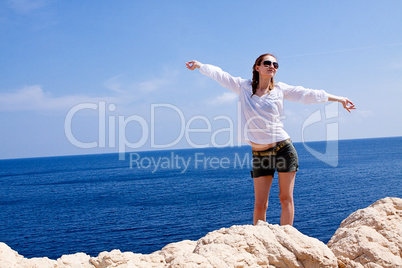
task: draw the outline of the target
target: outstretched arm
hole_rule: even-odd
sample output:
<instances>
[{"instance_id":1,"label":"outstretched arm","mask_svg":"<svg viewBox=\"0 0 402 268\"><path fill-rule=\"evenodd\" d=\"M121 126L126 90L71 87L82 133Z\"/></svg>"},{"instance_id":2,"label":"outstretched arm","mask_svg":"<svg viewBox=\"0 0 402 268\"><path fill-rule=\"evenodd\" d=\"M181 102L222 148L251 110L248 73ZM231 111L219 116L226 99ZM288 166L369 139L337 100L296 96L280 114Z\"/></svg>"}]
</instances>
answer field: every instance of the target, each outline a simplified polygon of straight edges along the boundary
<instances>
[{"instance_id":1,"label":"outstretched arm","mask_svg":"<svg viewBox=\"0 0 402 268\"><path fill-rule=\"evenodd\" d=\"M317 90L309 89L299 86L294 86L288 85L280 82L276 84L283 90L285 99L292 101L299 102L306 104L312 104L319 103L327 101L336 101L341 103L345 109L350 113L352 109L356 109L352 101L345 97L336 96L328 93L323 90Z\"/></svg>"},{"instance_id":2,"label":"outstretched arm","mask_svg":"<svg viewBox=\"0 0 402 268\"><path fill-rule=\"evenodd\" d=\"M337 101L341 103L346 110L350 113L352 109L356 109L355 106L352 101L345 97L336 96L331 94L328 94L328 101Z\"/></svg>"},{"instance_id":3,"label":"outstretched arm","mask_svg":"<svg viewBox=\"0 0 402 268\"><path fill-rule=\"evenodd\" d=\"M188 69L191 70L195 70L193 69L197 68L199 69L201 66L203 64L195 60L192 61L190 61L186 63Z\"/></svg>"},{"instance_id":4,"label":"outstretched arm","mask_svg":"<svg viewBox=\"0 0 402 268\"><path fill-rule=\"evenodd\" d=\"M232 77L229 73L225 72L220 68L209 64L203 64L195 60L191 60L193 61L186 62L186 67L190 70L195 70L196 68L199 69L200 73L201 73L215 80L216 81L222 86L238 94L240 93L242 83L245 81L239 77Z\"/></svg>"}]
</instances>

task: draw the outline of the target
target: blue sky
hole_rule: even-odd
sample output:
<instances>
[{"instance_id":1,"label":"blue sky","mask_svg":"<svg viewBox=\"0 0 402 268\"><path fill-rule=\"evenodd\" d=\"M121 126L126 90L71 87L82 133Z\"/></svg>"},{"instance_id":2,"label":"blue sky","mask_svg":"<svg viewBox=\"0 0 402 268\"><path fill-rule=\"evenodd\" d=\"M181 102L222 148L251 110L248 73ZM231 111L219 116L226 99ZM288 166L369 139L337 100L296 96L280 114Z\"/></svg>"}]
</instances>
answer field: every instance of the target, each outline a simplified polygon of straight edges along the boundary
<instances>
[{"instance_id":1,"label":"blue sky","mask_svg":"<svg viewBox=\"0 0 402 268\"><path fill-rule=\"evenodd\" d=\"M276 55L280 64L276 80L290 84L325 90L330 93L348 97L355 102L357 109L350 114L339 108L334 119L325 120L326 104L312 106L286 102L285 128L294 141L324 140L330 137L345 139L402 136L401 108L402 64L402 1L255 1L251 4L245 1L109 1L7 0L0 3L0 33L3 40L0 44L1 73L0 88L0 159L30 157L117 152L123 142L140 145L126 151L140 151L156 149L151 143L162 145L175 144L163 149L233 145L236 136L230 129L232 122L236 131L237 113L237 97L198 72L185 69L185 62L194 59L219 66L233 75L249 79L255 58L268 51ZM324 119L305 128L303 123L318 110ZM337 124L336 132L328 136L327 123ZM77 140L92 148L81 148L71 141L71 135ZM70 138L65 126L70 121ZM205 131L190 131L197 128Z\"/></svg>"}]
</instances>

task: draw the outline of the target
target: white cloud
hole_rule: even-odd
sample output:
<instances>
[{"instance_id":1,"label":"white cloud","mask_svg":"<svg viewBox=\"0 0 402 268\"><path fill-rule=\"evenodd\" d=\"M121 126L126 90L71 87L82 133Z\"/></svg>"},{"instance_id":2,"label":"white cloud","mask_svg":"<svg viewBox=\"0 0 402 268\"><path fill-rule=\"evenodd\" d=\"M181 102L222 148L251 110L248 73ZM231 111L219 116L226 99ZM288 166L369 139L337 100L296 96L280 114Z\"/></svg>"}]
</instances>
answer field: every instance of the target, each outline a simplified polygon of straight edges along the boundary
<instances>
[{"instance_id":1,"label":"white cloud","mask_svg":"<svg viewBox=\"0 0 402 268\"><path fill-rule=\"evenodd\" d=\"M104 84L104 86L108 89L112 90L112 91L120 93L124 92L124 90L122 89L124 86L121 80L121 79L124 75L122 73L121 75L117 75L107 80Z\"/></svg>"},{"instance_id":2,"label":"white cloud","mask_svg":"<svg viewBox=\"0 0 402 268\"><path fill-rule=\"evenodd\" d=\"M27 14L33 11L44 7L50 3L50 0L8 0L7 2L9 7L18 13L25 14Z\"/></svg>"},{"instance_id":3,"label":"white cloud","mask_svg":"<svg viewBox=\"0 0 402 268\"><path fill-rule=\"evenodd\" d=\"M167 80L162 78L160 79L157 78L152 80L141 82L139 85L139 89L144 92L149 93L161 88L168 84L170 82Z\"/></svg>"},{"instance_id":4,"label":"white cloud","mask_svg":"<svg viewBox=\"0 0 402 268\"><path fill-rule=\"evenodd\" d=\"M83 103L98 103L103 100L107 103L120 104L120 107L125 106L139 100L143 103L147 94L151 93L154 94L154 91L162 89L173 82L177 72L167 71L159 77L138 83L128 81L123 73L112 77L104 82L104 86L113 92L112 96L90 96L82 94L72 95L68 95L56 97L50 92L44 91L41 85L36 85L26 86L12 92L4 93L0 93L0 111L32 111L55 110L64 110L69 109L76 105Z\"/></svg>"},{"instance_id":5,"label":"white cloud","mask_svg":"<svg viewBox=\"0 0 402 268\"><path fill-rule=\"evenodd\" d=\"M223 94L215 98L208 101L209 104L214 105L221 105L230 104L236 101L238 97L238 95L234 93L230 92L224 92Z\"/></svg>"},{"instance_id":6,"label":"white cloud","mask_svg":"<svg viewBox=\"0 0 402 268\"><path fill-rule=\"evenodd\" d=\"M49 91L45 91L41 85L31 85L9 92L0 92L0 111L26 111L61 110L69 109L78 104L85 103L98 103L102 101L119 105L121 110L125 106L132 108L132 104L143 104L150 100L151 96L156 95L155 91L163 90L175 82L178 72L170 70L165 70L159 77L139 82L133 82L124 74L115 75L103 83L104 87L114 92L101 96L91 96L83 94L55 96ZM225 97L218 97L219 101L224 101Z\"/></svg>"},{"instance_id":7,"label":"white cloud","mask_svg":"<svg viewBox=\"0 0 402 268\"><path fill-rule=\"evenodd\" d=\"M370 117L374 116L374 112L373 112L370 110L355 110L357 111L353 111L351 112L355 112L362 117Z\"/></svg>"},{"instance_id":8,"label":"white cloud","mask_svg":"<svg viewBox=\"0 0 402 268\"><path fill-rule=\"evenodd\" d=\"M62 110L69 109L78 104L90 102L91 103L97 103L102 101L115 104L119 102L119 99L111 97L91 97L84 95L71 95L59 97L55 97L49 92L44 92L40 85L34 85L25 87L14 92L6 93L0 93L0 111L29 111L52 110Z\"/></svg>"},{"instance_id":9,"label":"white cloud","mask_svg":"<svg viewBox=\"0 0 402 268\"><path fill-rule=\"evenodd\" d=\"M142 82L138 84L138 88L143 92L145 93L149 93L162 89L173 82L174 78L176 77L178 72L174 72L172 71L166 70L161 77L155 78L145 81Z\"/></svg>"},{"instance_id":10,"label":"white cloud","mask_svg":"<svg viewBox=\"0 0 402 268\"><path fill-rule=\"evenodd\" d=\"M401 70L402 68L402 62L398 61L399 62L393 62L389 64L388 68L392 70Z\"/></svg>"},{"instance_id":11,"label":"white cloud","mask_svg":"<svg viewBox=\"0 0 402 268\"><path fill-rule=\"evenodd\" d=\"M129 94L135 93L136 97L140 92L145 94L152 93L157 90L161 90L167 86L175 82L175 78L178 76L178 71L168 70L170 69L166 69L157 77L153 78L140 82L130 82L126 75L122 74L116 75L106 81L104 84L105 87L115 92Z\"/></svg>"},{"instance_id":12,"label":"white cloud","mask_svg":"<svg viewBox=\"0 0 402 268\"><path fill-rule=\"evenodd\" d=\"M364 50L381 48L392 47L402 46L402 43L392 43L388 44L382 44L369 46L365 46L350 48L346 48L334 50L318 52L314 52L296 55L281 57L284 58L289 58L302 57L320 55L334 54L341 53L355 51L359 51Z\"/></svg>"}]
</instances>

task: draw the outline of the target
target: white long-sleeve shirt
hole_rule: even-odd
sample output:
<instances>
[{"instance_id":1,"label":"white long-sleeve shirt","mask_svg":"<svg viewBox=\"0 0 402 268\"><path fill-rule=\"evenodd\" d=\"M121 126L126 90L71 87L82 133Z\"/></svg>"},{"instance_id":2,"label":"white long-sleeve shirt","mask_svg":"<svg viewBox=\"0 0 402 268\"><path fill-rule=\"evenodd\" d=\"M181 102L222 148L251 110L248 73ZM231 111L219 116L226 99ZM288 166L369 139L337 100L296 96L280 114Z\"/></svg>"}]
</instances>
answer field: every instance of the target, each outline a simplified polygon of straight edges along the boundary
<instances>
[{"instance_id":1,"label":"white long-sleeve shirt","mask_svg":"<svg viewBox=\"0 0 402 268\"><path fill-rule=\"evenodd\" d=\"M239 139L246 143L268 144L286 140L289 136L284 129L282 119L284 118L283 101L285 99L296 102L300 102L306 104L314 104L328 101L328 94L323 90L317 90L309 89L299 86L292 86L281 82L275 83L274 89L267 94L260 97L256 95L251 96L252 92L251 80L243 79L239 77L233 77L229 74L218 67L204 63L199 69L201 73L210 77L217 81L222 86L238 94L239 98L241 113L240 125L241 127Z\"/></svg>"}]
</instances>

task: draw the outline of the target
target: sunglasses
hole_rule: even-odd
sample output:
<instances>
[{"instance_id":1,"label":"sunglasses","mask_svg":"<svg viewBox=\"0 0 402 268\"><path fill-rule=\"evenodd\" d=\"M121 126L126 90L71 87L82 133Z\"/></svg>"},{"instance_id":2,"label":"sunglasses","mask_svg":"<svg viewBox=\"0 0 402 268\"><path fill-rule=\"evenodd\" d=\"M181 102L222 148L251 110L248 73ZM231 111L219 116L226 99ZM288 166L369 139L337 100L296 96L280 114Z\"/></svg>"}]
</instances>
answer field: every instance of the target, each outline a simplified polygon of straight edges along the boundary
<instances>
[{"instance_id":1,"label":"sunglasses","mask_svg":"<svg viewBox=\"0 0 402 268\"><path fill-rule=\"evenodd\" d=\"M278 69L279 65L278 62L274 62L267 60L265 61L263 61L263 65L268 66L274 65L272 66L276 69Z\"/></svg>"}]
</instances>

